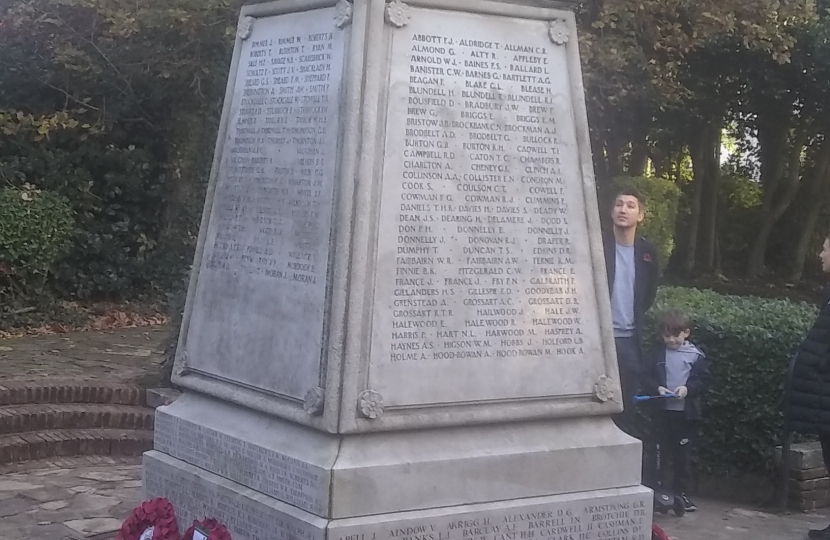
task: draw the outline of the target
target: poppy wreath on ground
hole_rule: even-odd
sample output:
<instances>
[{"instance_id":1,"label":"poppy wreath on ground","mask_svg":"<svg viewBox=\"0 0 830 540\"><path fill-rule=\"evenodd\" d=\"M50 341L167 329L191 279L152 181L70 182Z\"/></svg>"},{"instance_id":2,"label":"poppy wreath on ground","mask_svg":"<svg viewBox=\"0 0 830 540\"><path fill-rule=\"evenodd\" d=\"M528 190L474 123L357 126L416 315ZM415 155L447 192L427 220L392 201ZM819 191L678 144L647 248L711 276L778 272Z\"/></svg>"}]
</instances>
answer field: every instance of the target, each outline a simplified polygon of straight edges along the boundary
<instances>
[{"instance_id":1,"label":"poppy wreath on ground","mask_svg":"<svg viewBox=\"0 0 830 540\"><path fill-rule=\"evenodd\" d=\"M201 521L194 521L192 526L187 529L182 538L182 540L194 540L194 534L197 528L207 535L207 540L232 540L231 536L226 527L213 518L207 518Z\"/></svg>"},{"instance_id":2,"label":"poppy wreath on ground","mask_svg":"<svg viewBox=\"0 0 830 540\"><path fill-rule=\"evenodd\" d=\"M179 540L179 532L172 504L167 499L157 498L142 503L139 507L135 508L132 513L124 522L117 536L117 540L144 540L148 538L146 533L151 526L153 530L150 540Z\"/></svg>"}]
</instances>

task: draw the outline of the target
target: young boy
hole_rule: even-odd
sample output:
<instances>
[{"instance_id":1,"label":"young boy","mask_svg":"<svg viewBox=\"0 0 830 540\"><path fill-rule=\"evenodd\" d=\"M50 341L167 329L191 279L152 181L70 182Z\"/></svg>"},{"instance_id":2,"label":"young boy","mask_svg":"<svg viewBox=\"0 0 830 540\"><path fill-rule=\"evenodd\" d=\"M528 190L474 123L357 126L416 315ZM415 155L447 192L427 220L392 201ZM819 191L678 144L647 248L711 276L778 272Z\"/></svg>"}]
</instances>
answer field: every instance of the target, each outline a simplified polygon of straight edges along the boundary
<instances>
[{"instance_id":1,"label":"young boy","mask_svg":"<svg viewBox=\"0 0 830 540\"><path fill-rule=\"evenodd\" d=\"M647 356L650 365L649 390L660 395L673 394L677 397L667 398L659 401L660 410L656 411L655 423L657 440L660 445L660 466L657 472L662 483L666 483L668 470L666 458L670 456L673 466L673 490L682 497L686 512L696 511L696 506L686 495L691 476L690 457L692 442L696 435L697 425L701 418L701 397L709 377L706 356L688 340L691 332L690 317L678 310L669 310L660 316L660 326L664 346L658 348Z\"/></svg>"}]
</instances>

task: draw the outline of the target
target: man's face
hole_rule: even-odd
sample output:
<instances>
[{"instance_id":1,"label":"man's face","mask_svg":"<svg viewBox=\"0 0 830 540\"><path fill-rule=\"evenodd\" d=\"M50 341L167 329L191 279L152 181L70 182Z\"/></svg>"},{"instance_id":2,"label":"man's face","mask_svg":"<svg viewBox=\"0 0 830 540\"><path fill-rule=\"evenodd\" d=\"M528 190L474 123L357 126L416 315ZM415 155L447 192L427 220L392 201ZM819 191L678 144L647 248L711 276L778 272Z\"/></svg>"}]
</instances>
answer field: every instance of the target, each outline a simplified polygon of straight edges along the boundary
<instances>
[{"instance_id":1,"label":"man's face","mask_svg":"<svg viewBox=\"0 0 830 540\"><path fill-rule=\"evenodd\" d=\"M626 229L637 226L645 217L641 207L637 198L631 195L619 195L616 199L612 213L612 217L615 227Z\"/></svg>"},{"instance_id":2,"label":"man's face","mask_svg":"<svg viewBox=\"0 0 830 540\"><path fill-rule=\"evenodd\" d=\"M830 240L825 239L823 244L823 248L819 255L821 261L822 269L824 273L830 273Z\"/></svg>"}]
</instances>

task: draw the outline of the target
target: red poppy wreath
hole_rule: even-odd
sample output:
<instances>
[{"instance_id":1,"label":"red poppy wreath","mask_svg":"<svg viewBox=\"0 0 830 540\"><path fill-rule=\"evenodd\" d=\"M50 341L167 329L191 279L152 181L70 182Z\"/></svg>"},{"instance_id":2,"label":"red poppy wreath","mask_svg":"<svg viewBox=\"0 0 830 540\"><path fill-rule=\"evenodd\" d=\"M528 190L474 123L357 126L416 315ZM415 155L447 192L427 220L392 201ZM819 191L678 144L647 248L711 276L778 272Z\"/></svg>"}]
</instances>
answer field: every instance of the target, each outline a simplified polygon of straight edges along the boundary
<instances>
[{"instance_id":1,"label":"red poppy wreath","mask_svg":"<svg viewBox=\"0 0 830 540\"><path fill-rule=\"evenodd\" d=\"M181 540L203 540L205 537L208 540L232 540L231 536L226 527L213 518L207 518L201 521L194 521L192 526L187 529ZM204 534L195 535L197 530Z\"/></svg>"},{"instance_id":2,"label":"red poppy wreath","mask_svg":"<svg viewBox=\"0 0 830 540\"><path fill-rule=\"evenodd\" d=\"M172 504L167 499L157 498L142 503L139 507L133 510L132 514L125 520L117 536L117 540L179 540L179 532Z\"/></svg>"}]
</instances>

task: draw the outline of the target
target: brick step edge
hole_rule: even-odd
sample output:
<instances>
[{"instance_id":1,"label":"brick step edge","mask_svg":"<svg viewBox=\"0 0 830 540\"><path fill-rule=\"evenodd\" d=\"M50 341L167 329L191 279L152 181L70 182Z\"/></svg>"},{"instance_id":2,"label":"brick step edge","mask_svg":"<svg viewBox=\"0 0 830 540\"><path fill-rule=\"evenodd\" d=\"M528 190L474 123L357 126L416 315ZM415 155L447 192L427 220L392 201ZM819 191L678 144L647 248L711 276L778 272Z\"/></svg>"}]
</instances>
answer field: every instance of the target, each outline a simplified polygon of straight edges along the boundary
<instances>
[{"instance_id":1,"label":"brick step edge","mask_svg":"<svg viewBox=\"0 0 830 540\"><path fill-rule=\"evenodd\" d=\"M153 431L143 430L89 429L91 430L50 430L0 436L0 463L9 463L57 457L91 455L135 456L153 448Z\"/></svg>"},{"instance_id":2,"label":"brick step edge","mask_svg":"<svg viewBox=\"0 0 830 540\"><path fill-rule=\"evenodd\" d=\"M137 406L144 405L145 399L145 390L136 385L113 383L102 381L47 380L40 381L16 381L12 380L0 381L0 405L15 405L41 403L89 403L131 405Z\"/></svg>"},{"instance_id":3,"label":"brick step edge","mask_svg":"<svg viewBox=\"0 0 830 540\"><path fill-rule=\"evenodd\" d=\"M0 435L33 431L63 429L83 429L102 428L132 430L153 430L154 410L147 408L127 405L60 403L40 404L10 405L0 406Z\"/></svg>"}]
</instances>

